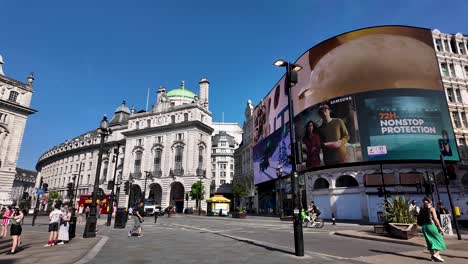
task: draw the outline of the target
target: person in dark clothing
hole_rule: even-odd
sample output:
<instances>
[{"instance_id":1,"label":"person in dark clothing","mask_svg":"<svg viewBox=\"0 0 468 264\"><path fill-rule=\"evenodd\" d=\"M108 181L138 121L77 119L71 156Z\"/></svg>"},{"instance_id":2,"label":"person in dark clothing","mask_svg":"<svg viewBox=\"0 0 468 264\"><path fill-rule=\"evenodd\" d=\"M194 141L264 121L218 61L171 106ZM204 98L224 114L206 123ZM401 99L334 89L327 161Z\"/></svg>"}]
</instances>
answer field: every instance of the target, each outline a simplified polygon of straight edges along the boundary
<instances>
[{"instance_id":1,"label":"person in dark clothing","mask_svg":"<svg viewBox=\"0 0 468 264\"><path fill-rule=\"evenodd\" d=\"M443 214L449 214L449 211L444 207L442 202L438 202L437 205L436 214L437 212L437 217L440 223L441 221L442 223L440 215Z\"/></svg>"},{"instance_id":2,"label":"person in dark clothing","mask_svg":"<svg viewBox=\"0 0 468 264\"><path fill-rule=\"evenodd\" d=\"M134 227L128 232L128 236L130 236L138 230L138 237L143 237L142 228L141 224L144 222L144 216L143 218L144 212L144 205L143 200L137 207L133 209L133 211Z\"/></svg>"},{"instance_id":3,"label":"person in dark clothing","mask_svg":"<svg viewBox=\"0 0 468 264\"><path fill-rule=\"evenodd\" d=\"M311 168L320 166L320 156L321 142L320 138L318 134L317 125L312 121L308 121L305 127L305 134L303 138L303 142L306 146L307 152L306 150L307 155L306 166L307 168Z\"/></svg>"}]
</instances>

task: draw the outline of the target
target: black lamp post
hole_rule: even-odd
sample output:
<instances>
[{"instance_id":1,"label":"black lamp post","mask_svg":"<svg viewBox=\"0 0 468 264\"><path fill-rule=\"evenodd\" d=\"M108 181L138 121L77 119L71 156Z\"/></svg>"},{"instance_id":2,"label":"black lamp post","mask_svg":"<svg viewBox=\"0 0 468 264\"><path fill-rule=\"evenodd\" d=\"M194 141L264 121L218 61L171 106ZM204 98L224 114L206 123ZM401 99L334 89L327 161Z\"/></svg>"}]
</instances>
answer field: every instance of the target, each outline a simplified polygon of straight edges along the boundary
<instances>
[{"instance_id":1,"label":"black lamp post","mask_svg":"<svg viewBox=\"0 0 468 264\"><path fill-rule=\"evenodd\" d=\"M98 160L95 179L92 196L92 203L90 207L90 213L87 219L84 231L83 237L85 238L96 237L97 215L97 195L99 183L100 173L102 160L104 141L107 135L111 134L111 130L108 126L108 121L106 116L104 116L100 124L98 131L101 137L101 141L100 142Z\"/></svg>"},{"instance_id":2,"label":"black lamp post","mask_svg":"<svg viewBox=\"0 0 468 264\"><path fill-rule=\"evenodd\" d=\"M199 175L199 186L200 188L198 194L198 204L199 202L198 206L199 215L201 215L201 202L202 188L203 190L202 185L202 181L203 175Z\"/></svg>"},{"instance_id":3,"label":"black lamp post","mask_svg":"<svg viewBox=\"0 0 468 264\"><path fill-rule=\"evenodd\" d=\"M291 178L292 199L294 212L293 216L294 220L294 232L295 254L297 256L304 256L304 246L302 225L300 216L301 206L302 208L301 202L296 200L298 196L296 193L297 167L297 151L295 134L294 119L294 113L291 95L291 87L295 85L298 81L297 71L298 73L302 68L300 65L292 64L283 60L278 60L273 64L279 67L286 67L285 86L288 92L288 102L289 122L290 138L291 160L292 169L290 174Z\"/></svg>"},{"instance_id":4,"label":"black lamp post","mask_svg":"<svg viewBox=\"0 0 468 264\"><path fill-rule=\"evenodd\" d=\"M282 167L282 166L279 162L276 169L276 173L279 180L279 190L280 208L280 218L282 218L284 217L283 208L282 185L282 172L283 174Z\"/></svg>"},{"instance_id":5,"label":"black lamp post","mask_svg":"<svg viewBox=\"0 0 468 264\"><path fill-rule=\"evenodd\" d=\"M150 171L145 171L145 182L143 196L143 202L145 202L146 196L146 190L148 176L151 180L152 179L152 175Z\"/></svg>"},{"instance_id":6,"label":"black lamp post","mask_svg":"<svg viewBox=\"0 0 468 264\"><path fill-rule=\"evenodd\" d=\"M114 200L115 193L114 193L116 177L118 163L118 159L120 144L118 144L116 148L114 150L113 161L115 164L113 180L110 187L111 187L111 192L109 204L110 206L110 213L109 211L107 217L107 221L106 225L108 226L111 226L111 221L114 208Z\"/></svg>"}]
</instances>

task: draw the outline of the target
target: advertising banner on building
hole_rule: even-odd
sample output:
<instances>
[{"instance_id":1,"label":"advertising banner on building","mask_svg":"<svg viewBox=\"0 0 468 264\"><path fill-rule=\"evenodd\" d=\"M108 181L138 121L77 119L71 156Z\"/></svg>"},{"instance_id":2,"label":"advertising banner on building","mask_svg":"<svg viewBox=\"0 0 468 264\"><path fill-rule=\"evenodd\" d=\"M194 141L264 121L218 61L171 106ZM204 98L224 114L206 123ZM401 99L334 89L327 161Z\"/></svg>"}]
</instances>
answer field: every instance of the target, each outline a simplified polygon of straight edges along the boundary
<instances>
[{"instance_id":1,"label":"advertising banner on building","mask_svg":"<svg viewBox=\"0 0 468 264\"><path fill-rule=\"evenodd\" d=\"M382 26L349 32L329 39L315 46L302 55L295 63L302 66L303 70L299 72L299 81L292 89L292 94L296 139L303 149L304 162L298 166L300 170L372 161L425 161L438 160L441 152L445 155L446 160L458 161L459 157L434 48L431 31L427 29L399 26ZM289 122L288 117L287 92L284 88L284 76L254 110L254 142L260 145ZM256 183L266 180L260 170L254 170ZM254 151L254 163L265 159L255 146ZM268 164L276 164L275 156L269 156Z\"/></svg>"}]
</instances>

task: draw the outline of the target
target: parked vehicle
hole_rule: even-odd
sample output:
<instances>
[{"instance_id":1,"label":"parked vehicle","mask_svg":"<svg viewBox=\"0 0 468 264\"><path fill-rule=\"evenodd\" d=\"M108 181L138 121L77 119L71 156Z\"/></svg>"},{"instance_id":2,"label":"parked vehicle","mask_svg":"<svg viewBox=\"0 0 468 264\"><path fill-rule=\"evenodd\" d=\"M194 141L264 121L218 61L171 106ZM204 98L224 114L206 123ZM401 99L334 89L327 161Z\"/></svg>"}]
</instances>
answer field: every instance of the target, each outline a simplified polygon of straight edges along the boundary
<instances>
[{"instance_id":1,"label":"parked vehicle","mask_svg":"<svg viewBox=\"0 0 468 264\"><path fill-rule=\"evenodd\" d=\"M144 205L144 209L145 215L149 215L153 216L157 210L157 207L161 208L160 207L159 205L155 205L153 200L149 199L145 201Z\"/></svg>"}]
</instances>

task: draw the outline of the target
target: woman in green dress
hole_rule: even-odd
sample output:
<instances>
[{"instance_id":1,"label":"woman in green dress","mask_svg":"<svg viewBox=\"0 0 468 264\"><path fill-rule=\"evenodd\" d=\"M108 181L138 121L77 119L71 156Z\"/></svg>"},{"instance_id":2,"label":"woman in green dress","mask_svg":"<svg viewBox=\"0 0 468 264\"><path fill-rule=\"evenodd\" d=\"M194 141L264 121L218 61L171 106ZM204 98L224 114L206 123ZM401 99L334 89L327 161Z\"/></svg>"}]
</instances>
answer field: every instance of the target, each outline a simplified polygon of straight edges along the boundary
<instances>
[{"instance_id":1,"label":"woman in green dress","mask_svg":"<svg viewBox=\"0 0 468 264\"><path fill-rule=\"evenodd\" d=\"M442 228L438 219L437 214L435 208L433 208L431 199L427 197L423 198L424 207L421 209L420 214L422 225L422 231L426 240L427 248L430 251L432 260L440 262L444 261L441 257L439 252L446 249L445 243L441 234L442 232Z\"/></svg>"}]
</instances>

